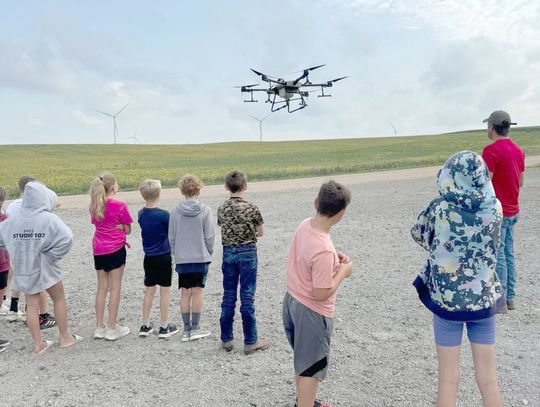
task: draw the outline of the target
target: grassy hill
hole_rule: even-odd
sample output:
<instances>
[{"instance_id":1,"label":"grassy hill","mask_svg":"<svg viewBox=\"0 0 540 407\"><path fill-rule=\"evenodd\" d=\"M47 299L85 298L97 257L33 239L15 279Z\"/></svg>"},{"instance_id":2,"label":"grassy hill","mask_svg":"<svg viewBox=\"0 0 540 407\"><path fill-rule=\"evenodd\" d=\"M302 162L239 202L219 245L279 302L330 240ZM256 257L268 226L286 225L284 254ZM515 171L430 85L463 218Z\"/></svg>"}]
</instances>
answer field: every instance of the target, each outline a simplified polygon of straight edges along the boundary
<instances>
[{"instance_id":1,"label":"grassy hill","mask_svg":"<svg viewBox=\"0 0 540 407\"><path fill-rule=\"evenodd\" d=\"M442 164L452 153L467 149L479 152L489 141L484 130L428 136L270 142L241 142L195 145L18 145L0 146L0 161L2 165L0 184L8 190L11 198L17 196L17 181L20 175L33 174L60 194L76 194L87 193L91 180L105 170L111 171L118 179L121 189L136 189L141 180L148 178L156 178L161 180L164 187L174 186L183 174L192 173L201 177L206 184L222 183L225 175L230 169L239 168L247 172L250 180L264 180L374 171ZM512 136L528 155L540 155L540 127L512 128Z\"/></svg>"}]
</instances>

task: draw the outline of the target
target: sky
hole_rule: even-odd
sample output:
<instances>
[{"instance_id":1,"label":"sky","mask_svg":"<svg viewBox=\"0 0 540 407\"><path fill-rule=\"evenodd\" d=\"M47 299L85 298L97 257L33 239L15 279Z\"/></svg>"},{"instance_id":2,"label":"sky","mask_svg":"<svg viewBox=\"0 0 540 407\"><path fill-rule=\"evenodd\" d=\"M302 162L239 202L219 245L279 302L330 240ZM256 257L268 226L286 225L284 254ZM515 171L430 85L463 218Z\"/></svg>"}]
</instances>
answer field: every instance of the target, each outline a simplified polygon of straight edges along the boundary
<instances>
[{"instance_id":1,"label":"sky","mask_svg":"<svg viewBox=\"0 0 540 407\"><path fill-rule=\"evenodd\" d=\"M395 126L398 136L438 133L483 128L482 120L493 110L506 109L520 126L540 125L540 0L364 0L258 1L254 0L181 2L175 1L95 1L89 2L57 1L4 2L0 16L0 144L93 143L113 143L113 121L95 110L113 113L130 103L118 117L119 143L137 142L152 144L203 143L259 140L259 123L249 115L262 118L270 114L270 107L259 94L259 103L248 103L235 85L263 83L249 68L292 80L305 67L327 64L309 74L312 82L321 82L348 75L331 89L332 98L318 98L311 93L305 109L292 114L280 110L263 120L264 141L393 136Z\"/></svg>"}]
</instances>

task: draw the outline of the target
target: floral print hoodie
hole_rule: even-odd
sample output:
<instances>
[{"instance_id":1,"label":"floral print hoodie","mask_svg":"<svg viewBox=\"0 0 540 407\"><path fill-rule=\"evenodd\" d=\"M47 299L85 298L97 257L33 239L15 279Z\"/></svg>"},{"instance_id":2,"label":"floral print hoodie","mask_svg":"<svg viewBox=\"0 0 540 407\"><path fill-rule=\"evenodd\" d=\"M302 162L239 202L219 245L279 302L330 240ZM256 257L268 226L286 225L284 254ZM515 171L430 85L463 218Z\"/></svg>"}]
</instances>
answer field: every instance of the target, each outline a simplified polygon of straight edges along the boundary
<instances>
[{"instance_id":1,"label":"floral print hoodie","mask_svg":"<svg viewBox=\"0 0 540 407\"><path fill-rule=\"evenodd\" d=\"M495 272L497 255L497 249L502 218L502 206L496 198L487 167L480 155L470 151L462 151L450 157L438 174L438 184L440 196L432 201L420 214L411 232L413 239L430 253L422 270L413 283L423 304L435 314L446 319L464 321L483 319L492 316L505 301L500 283Z\"/></svg>"}]
</instances>

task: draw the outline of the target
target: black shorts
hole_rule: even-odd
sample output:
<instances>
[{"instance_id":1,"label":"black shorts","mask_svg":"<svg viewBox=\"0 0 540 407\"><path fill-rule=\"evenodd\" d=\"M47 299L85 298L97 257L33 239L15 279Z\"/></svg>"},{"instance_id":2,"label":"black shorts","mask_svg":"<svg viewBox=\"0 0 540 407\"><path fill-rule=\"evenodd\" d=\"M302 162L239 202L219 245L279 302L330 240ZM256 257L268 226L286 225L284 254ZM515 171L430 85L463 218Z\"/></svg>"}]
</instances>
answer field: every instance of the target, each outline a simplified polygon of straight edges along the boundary
<instances>
[{"instance_id":1,"label":"black shorts","mask_svg":"<svg viewBox=\"0 0 540 407\"><path fill-rule=\"evenodd\" d=\"M204 288L206 281L209 267L209 263L190 263L186 264L176 264L176 271L178 274L178 289L184 288L188 289L190 288L197 287Z\"/></svg>"},{"instance_id":2,"label":"black shorts","mask_svg":"<svg viewBox=\"0 0 540 407\"><path fill-rule=\"evenodd\" d=\"M3 289L7 287L8 279L8 272L7 270L5 271L0 271L0 289ZM1 297L0 300L1 301L2 301Z\"/></svg>"},{"instance_id":3,"label":"black shorts","mask_svg":"<svg viewBox=\"0 0 540 407\"><path fill-rule=\"evenodd\" d=\"M109 254L99 255L94 255L95 270L103 270L108 272L121 267L125 265L127 253L126 252L125 246L117 251Z\"/></svg>"},{"instance_id":4,"label":"black shorts","mask_svg":"<svg viewBox=\"0 0 540 407\"><path fill-rule=\"evenodd\" d=\"M170 287L172 278L172 259L170 253L154 256L149 256L145 255L143 264L145 273L144 280L144 285L147 287L158 285L162 287Z\"/></svg>"}]
</instances>

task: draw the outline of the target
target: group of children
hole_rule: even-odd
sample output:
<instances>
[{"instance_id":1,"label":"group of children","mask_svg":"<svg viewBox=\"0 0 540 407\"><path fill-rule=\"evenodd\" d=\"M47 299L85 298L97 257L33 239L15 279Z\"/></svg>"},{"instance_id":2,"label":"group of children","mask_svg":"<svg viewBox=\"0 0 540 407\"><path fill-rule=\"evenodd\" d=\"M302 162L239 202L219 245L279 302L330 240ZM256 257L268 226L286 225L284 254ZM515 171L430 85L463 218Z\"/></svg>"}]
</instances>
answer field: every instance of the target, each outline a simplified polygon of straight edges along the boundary
<instances>
[{"instance_id":1,"label":"group of children","mask_svg":"<svg viewBox=\"0 0 540 407\"><path fill-rule=\"evenodd\" d=\"M481 392L484 406L503 406L497 381L495 358L495 315L507 300L495 271L502 214L501 204L495 195L487 167L481 156L467 150L451 156L437 175L439 194L420 214L411 232L413 239L429 252L428 260L414 283L421 301L432 313L439 368L438 406L455 406L459 376L459 352L464 324L471 343L477 382ZM328 365L337 291L344 280L352 275L352 262L347 255L336 251L330 236L330 229L343 219L352 197L348 189L337 182L330 181L322 185L314 202L315 216L303 220L294 233L288 259L287 290L283 302L282 315L285 334L294 352L294 366L297 394L296 405L300 407L329 406L316 400L319 381L325 377ZM198 200L203 183L194 175L185 175L178 185L184 197L170 213L158 207L161 186L158 180L144 180L138 188L147 205L138 213L144 252L144 283L143 322L138 335L147 337L154 329L150 321L150 311L156 287L160 285L160 318L159 337L166 338L178 333L178 328L167 320L173 263L178 276L178 284L181 291L182 341L196 340L211 334L199 326L203 306L203 292L214 246L214 223L211 210ZM26 185L21 211L25 216L0 219L0 247L5 247L15 261L13 287L25 293L27 306L27 322L35 343L34 355L49 349L51 343L42 340L39 331L39 292L47 291L52 298L60 332L59 347L69 347L83 339L77 335L68 335L66 306L57 261L70 249L72 233L52 211L56 204L56 194L35 180ZM239 284L244 338L244 353L249 354L269 348L269 341L258 337L254 305L257 271L257 239L263 235L263 219L258 208L242 198L248 186L246 176L240 171L232 171L226 176L225 185L231 196L217 209L217 223L221 228L223 248L223 295L220 320L222 349L233 350L233 322ZM126 257L126 235L130 233L132 220L126 204L114 198L119 186L112 174L106 173L92 181L90 218L95 227L93 250L98 283L96 298L96 326L93 338L115 340L129 334L129 328L117 324L122 278ZM103 321L107 293L109 297L108 322ZM6 253L0 259L0 268L6 268ZM7 341L0 341L0 349L5 349ZM8 282L4 271L0 282Z\"/></svg>"}]
</instances>

